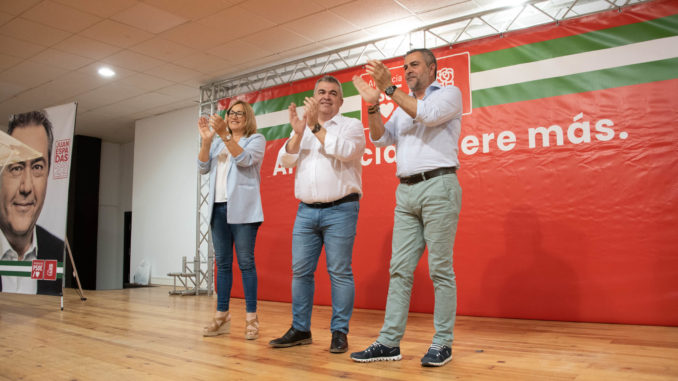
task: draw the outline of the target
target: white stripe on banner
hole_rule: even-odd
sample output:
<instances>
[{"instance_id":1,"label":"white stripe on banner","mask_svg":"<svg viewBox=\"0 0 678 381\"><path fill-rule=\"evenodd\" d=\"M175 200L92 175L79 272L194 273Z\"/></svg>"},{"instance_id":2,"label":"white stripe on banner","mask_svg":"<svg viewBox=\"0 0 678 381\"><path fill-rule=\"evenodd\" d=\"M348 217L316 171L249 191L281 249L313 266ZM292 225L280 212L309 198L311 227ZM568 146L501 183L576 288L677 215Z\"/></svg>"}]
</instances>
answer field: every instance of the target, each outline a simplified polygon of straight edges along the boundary
<instances>
[{"instance_id":1,"label":"white stripe on banner","mask_svg":"<svg viewBox=\"0 0 678 381\"><path fill-rule=\"evenodd\" d=\"M572 75L587 72L678 57L678 36L674 36L617 47L582 53L500 68L471 74L471 87L472 91L550 78Z\"/></svg>"},{"instance_id":2,"label":"white stripe on banner","mask_svg":"<svg viewBox=\"0 0 678 381\"><path fill-rule=\"evenodd\" d=\"M31 272L33 267L29 266L8 266L0 265L0 271L10 271L27 272Z\"/></svg>"},{"instance_id":3,"label":"white stripe on banner","mask_svg":"<svg viewBox=\"0 0 678 381\"><path fill-rule=\"evenodd\" d=\"M12 266L0 265L0 271L25 272L29 274L32 270L32 266ZM59 274L63 274L63 266L58 266L57 269L57 273Z\"/></svg>"}]
</instances>

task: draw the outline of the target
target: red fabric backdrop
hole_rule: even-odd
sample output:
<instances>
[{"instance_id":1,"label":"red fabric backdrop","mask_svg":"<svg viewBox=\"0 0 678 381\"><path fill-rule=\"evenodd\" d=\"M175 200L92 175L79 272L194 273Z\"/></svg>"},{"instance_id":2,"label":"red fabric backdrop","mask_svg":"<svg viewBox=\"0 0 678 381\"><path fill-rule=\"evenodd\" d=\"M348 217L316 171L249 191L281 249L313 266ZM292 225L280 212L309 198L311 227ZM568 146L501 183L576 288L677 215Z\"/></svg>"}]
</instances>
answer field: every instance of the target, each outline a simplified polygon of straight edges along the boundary
<instances>
[{"instance_id":1,"label":"red fabric backdrop","mask_svg":"<svg viewBox=\"0 0 678 381\"><path fill-rule=\"evenodd\" d=\"M675 124L678 119L678 79L671 79L476 108L462 119L462 138L472 135L480 139L479 151L473 154L460 153L461 167L458 174L463 190L463 201L454 254L458 291L458 314L467 315L577 321L678 325L678 131ZM363 167L363 196L353 257L357 308L384 309L386 299L396 184L395 163L386 162L383 148L377 164L374 147L368 140L370 165ZM291 235L297 204L293 192L293 175L274 174L277 154L285 139L269 141L262 171L262 193L265 218L257 240L256 254L260 299L290 302L291 298ZM454 46L453 52L469 52L474 55L678 14L677 2L659 1L627 9L593 16ZM425 255L416 271L411 311L433 312L433 293ZM313 89L314 78L242 96L252 103ZM529 129L559 125L564 131L564 145L556 146L553 136L549 147L529 147ZM315 304L331 305L330 286L323 255L316 274ZM497 136L502 131L511 131L517 140L514 148L504 151L497 148ZM580 128L568 139L567 130L588 122L592 141L576 144L572 141L582 137ZM333 73L343 82L365 71L359 67ZM236 269L233 296L243 297L239 274ZM489 152L483 152L482 135L493 133L495 138L487 145ZM439 58L451 54L447 47L435 50ZM396 58L388 61L389 66L399 66L403 60Z\"/></svg>"}]
</instances>

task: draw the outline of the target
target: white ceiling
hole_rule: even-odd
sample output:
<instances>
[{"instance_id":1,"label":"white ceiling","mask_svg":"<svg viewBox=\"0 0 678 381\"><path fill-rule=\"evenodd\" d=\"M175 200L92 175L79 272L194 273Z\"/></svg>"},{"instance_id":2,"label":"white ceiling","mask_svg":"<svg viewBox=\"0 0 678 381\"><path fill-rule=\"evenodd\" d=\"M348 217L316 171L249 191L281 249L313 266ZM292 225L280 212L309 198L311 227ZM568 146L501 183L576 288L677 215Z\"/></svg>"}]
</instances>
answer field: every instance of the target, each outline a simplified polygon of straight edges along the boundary
<instances>
[{"instance_id":1,"label":"white ceiling","mask_svg":"<svg viewBox=\"0 0 678 381\"><path fill-rule=\"evenodd\" d=\"M119 143L133 141L135 120L194 105L198 114L199 87L213 81L237 76L288 61L397 33L404 26L410 29L522 2L516 0L117 0L0 0L0 123L5 124L9 114L78 101L76 133ZM96 73L105 64L117 72L113 78L105 79Z\"/></svg>"}]
</instances>

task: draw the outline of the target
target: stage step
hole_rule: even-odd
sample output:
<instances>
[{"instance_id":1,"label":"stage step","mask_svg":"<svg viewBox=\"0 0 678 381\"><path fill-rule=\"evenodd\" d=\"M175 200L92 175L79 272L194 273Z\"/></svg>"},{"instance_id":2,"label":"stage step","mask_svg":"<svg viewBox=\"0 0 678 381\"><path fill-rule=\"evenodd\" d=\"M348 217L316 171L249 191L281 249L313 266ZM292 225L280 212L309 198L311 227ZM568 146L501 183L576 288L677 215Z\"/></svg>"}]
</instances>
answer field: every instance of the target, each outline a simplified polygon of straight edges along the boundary
<instances>
[{"instance_id":1,"label":"stage step","mask_svg":"<svg viewBox=\"0 0 678 381\"><path fill-rule=\"evenodd\" d=\"M166 275L170 276L179 277L194 277L197 275L194 273L169 273Z\"/></svg>"}]
</instances>

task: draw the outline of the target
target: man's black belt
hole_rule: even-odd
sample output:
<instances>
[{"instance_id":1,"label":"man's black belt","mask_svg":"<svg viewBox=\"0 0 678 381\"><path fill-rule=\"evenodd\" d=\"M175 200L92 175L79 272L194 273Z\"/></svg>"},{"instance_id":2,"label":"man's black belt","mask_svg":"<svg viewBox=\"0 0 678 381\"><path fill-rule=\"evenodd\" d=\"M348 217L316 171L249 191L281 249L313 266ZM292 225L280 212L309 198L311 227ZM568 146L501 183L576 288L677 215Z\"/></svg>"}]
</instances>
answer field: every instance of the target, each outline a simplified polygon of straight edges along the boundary
<instances>
[{"instance_id":1,"label":"man's black belt","mask_svg":"<svg viewBox=\"0 0 678 381\"><path fill-rule=\"evenodd\" d=\"M313 208L326 208L336 206L348 202L359 201L360 195L357 193L353 193L334 201L328 202L307 203L303 203L306 205Z\"/></svg>"},{"instance_id":2,"label":"man's black belt","mask_svg":"<svg viewBox=\"0 0 678 381\"><path fill-rule=\"evenodd\" d=\"M439 168L409 176L399 178L401 184L405 184L410 185L415 184L428 179L443 175L448 174L456 173L456 167L445 167L443 168Z\"/></svg>"}]
</instances>

